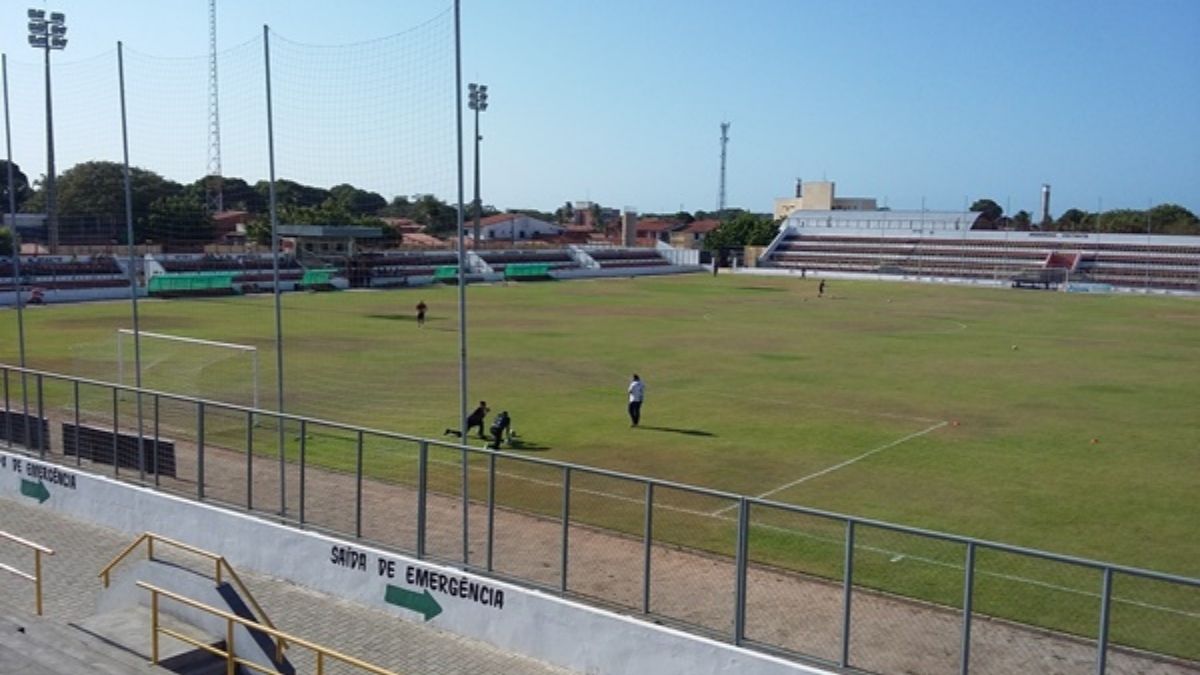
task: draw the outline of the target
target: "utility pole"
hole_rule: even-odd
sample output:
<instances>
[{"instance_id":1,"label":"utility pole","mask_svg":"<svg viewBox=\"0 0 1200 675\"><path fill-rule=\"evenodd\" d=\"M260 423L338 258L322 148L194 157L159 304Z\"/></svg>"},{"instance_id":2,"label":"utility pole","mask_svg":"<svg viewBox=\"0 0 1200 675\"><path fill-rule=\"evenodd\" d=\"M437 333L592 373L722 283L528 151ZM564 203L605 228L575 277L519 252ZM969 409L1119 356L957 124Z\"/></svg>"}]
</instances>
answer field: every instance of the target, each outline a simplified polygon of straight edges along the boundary
<instances>
[{"instance_id":1,"label":"utility pole","mask_svg":"<svg viewBox=\"0 0 1200 675\"><path fill-rule=\"evenodd\" d=\"M721 132L721 144L720 167L719 189L717 209L718 218L720 218L724 211L726 206L726 164L728 136L728 132L731 122L723 122L720 124Z\"/></svg>"},{"instance_id":2,"label":"utility pole","mask_svg":"<svg viewBox=\"0 0 1200 675\"><path fill-rule=\"evenodd\" d=\"M208 173L206 184L206 206L211 213L223 211L223 188L219 112L216 7L216 0L209 0L209 140Z\"/></svg>"}]
</instances>

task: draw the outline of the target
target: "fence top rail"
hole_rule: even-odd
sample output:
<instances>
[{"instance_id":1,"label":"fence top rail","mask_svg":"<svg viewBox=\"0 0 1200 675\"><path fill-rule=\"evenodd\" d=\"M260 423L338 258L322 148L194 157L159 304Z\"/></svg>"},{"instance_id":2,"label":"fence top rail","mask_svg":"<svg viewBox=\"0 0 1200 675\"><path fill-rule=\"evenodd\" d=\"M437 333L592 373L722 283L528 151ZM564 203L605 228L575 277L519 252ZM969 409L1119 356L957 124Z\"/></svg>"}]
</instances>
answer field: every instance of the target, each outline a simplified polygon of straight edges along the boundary
<instances>
[{"instance_id":1,"label":"fence top rail","mask_svg":"<svg viewBox=\"0 0 1200 675\"><path fill-rule=\"evenodd\" d=\"M50 555L54 555L54 550L40 544L0 530L0 537L7 540L34 550Z\"/></svg>"},{"instance_id":2,"label":"fence top rail","mask_svg":"<svg viewBox=\"0 0 1200 675\"><path fill-rule=\"evenodd\" d=\"M246 412L284 420L314 424L357 433L463 451L485 456L492 455L525 463L568 469L588 474L685 491L696 494L780 509L795 513L859 524L919 536L979 546L1000 551L1037 557L1048 560L1123 573L1150 579L1200 587L1200 579L1045 551L887 522L769 500L713 489L617 471L524 455L506 451L459 444L284 412L258 409L252 407L148 389L0 363L0 370L6 374L10 371L154 396L223 409Z\"/></svg>"},{"instance_id":3,"label":"fence top rail","mask_svg":"<svg viewBox=\"0 0 1200 675\"><path fill-rule=\"evenodd\" d=\"M337 651L287 633L278 629L200 602L176 593L139 580L137 586L153 593L181 603L229 621L238 623L248 628L265 633L292 644L298 645L377 675L397 675L394 671L390 671Z\"/></svg>"}]
</instances>

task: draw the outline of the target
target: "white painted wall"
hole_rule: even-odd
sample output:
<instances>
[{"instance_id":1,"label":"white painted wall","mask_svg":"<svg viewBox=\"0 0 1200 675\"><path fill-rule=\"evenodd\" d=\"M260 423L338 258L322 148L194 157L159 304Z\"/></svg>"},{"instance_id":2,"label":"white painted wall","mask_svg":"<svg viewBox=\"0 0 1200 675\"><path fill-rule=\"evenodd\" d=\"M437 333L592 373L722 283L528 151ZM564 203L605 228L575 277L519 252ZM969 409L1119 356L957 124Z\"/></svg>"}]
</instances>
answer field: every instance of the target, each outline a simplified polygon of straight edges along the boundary
<instances>
[{"instance_id":1,"label":"white painted wall","mask_svg":"<svg viewBox=\"0 0 1200 675\"><path fill-rule=\"evenodd\" d=\"M136 535L149 530L223 555L237 568L269 575L395 615L398 620L422 621L424 616L384 601L388 584L411 592L425 592L408 581L407 569L422 570L485 586L504 595L502 606L490 606L435 590L429 593L442 606L442 613L427 622L433 626L589 675L621 675L634 672L661 675L722 675L742 672L763 675L830 675L823 671L562 599L555 596L374 549L260 520L254 517L61 467L57 484L50 478L44 481L51 496L41 506L70 517ZM59 467L0 450L0 498L36 502L20 493L21 480L32 480L27 467ZM332 562L332 550L344 546L364 556L365 569L351 568Z\"/></svg>"}]
</instances>

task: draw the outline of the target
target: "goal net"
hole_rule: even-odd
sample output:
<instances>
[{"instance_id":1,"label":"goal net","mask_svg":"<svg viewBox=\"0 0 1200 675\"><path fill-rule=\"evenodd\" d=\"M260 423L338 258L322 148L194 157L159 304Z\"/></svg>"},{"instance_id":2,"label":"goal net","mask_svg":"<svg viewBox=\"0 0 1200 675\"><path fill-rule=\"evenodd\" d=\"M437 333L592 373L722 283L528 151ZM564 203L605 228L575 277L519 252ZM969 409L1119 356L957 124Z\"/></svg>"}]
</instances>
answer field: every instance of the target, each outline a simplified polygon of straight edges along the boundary
<instances>
[{"instance_id":1,"label":"goal net","mask_svg":"<svg viewBox=\"0 0 1200 675\"><path fill-rule=\"evenodd\" d=\"M174 335L140 331L141 384L143 388L258 408L260 390L258 348L252 345L223 342ZM118 329L116 339L116 382L131 387L137 382L135 342L134 332L129 329Z\"/></svg>"}]
</instances>

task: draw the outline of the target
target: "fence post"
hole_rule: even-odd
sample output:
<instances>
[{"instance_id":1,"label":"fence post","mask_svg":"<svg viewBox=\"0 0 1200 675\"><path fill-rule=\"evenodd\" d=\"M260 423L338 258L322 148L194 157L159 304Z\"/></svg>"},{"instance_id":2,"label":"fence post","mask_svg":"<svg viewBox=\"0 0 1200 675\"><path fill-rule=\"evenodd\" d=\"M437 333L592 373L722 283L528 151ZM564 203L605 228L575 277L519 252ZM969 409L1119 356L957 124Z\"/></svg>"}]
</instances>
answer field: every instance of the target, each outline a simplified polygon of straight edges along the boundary
<instances>
[{"instance_id":1,"label":"fence post","mask_svg":"<svg viewBox=\"0 0 1200 675\"><path fill-rule=\"evenodd\" d=\"M299 520L302 526L305 522L305 490L306 468L306 456L307 422L304 418L300 420L299 473Z\"/></svg>"},{"instance_id":2,"label":"fence post","mask_svg":"<svg viewBox=\"0 0 1200 675\"><path fill-rule=\"evenodd\" d=\"M43 381L43 376L39 373L36 378L37 388L37 415L38 419L36 424L37 434L37 447L40 457L44 459L49 444L48 439L44 438L44 430L43 421L45 418L44 410ZM49 426L47 421L46 426Z\"/></svg>"},{"instance_id":3,"label":"fence post","mask_svg":"<svg viewBox=\"0 0 1200 675\"><path fill-rule=\"evenodd\" d=\"M160 423L160 395L154 394L154 418L153 422L154 426L153 457L152 463L153 467L155 487L160 486L160 477L158 464L159 456L159 447L161 430Z\"/></svg>"},{"instance_id":4,"label":"fence post","mask_svg":"<svg viewBox=\"0 0 1200 675\"><path fill-rule=\"evenodd\" d=\"M80 407L79 380L73 380L74 431L74 444L77 466L81 466L80 437L80 426L81 420Z\"/></svg>"},{"instance_id":5,"label":"fence post","mask_svg":"<svg viewBox=\"0 0 1200 675\"><path fill-rule=\"evenodd\" d=\"M35 580L36 612L38 616L43 616L43 610L42 573L42 554L41 550L34 548L35 566L35 570L34 574Z\"/></svg>"},{"instance_id":6,"label":"fence post","mask_svg":"<svg viewBox=\"0 0 1200 675\"><path fill-rule=\"evenodd\" d=\"M846 520L846 544L844 558L843 619L841 642L841 652L839 665L844 668L849 667L849 660L851 625L851 605L853 578L853 561L855 530L855 523L851 520Z\"/></svg>"},{"instance_id":7,"label":"fence post","mask_svg":"<svg viewBox=\"0 0 1200 675\"><path fill-rule=\"evenodd\" d=\"M486 568L489 572L493 571L494 528L495 504L496 472L496 457L495 453L489 453L488 474L488 499L487 532Z\"/></svg>"},{"instance_id":8,"label":"fence post","mask_svg":"<svg viewBox=\"0 0 1200 675\"><path fill-rule=\"evenodd\" d=\"M12 431L9 386L9 369L4 366L3 371L4 407L5 432L6 446L12 448Z\"/></svg>"},{"instance_id":9,"label":"fence post","mask_svg":"<svg viewBox=\"0 0 1200 675\"><path fill-rule=\"evenodd\" d=\"M966 675L969 671L971 632L971 628L973 605L973 584L976 549L976 542L970 541L967 545L964 569L963 616L960 675Z\"/></svg>"},{"instance_id":10,"label":"fence post","mask_svg":"<svg viewBox=\"0 0 1200 675\"><path fill-rule=\"evenodd\" d=\"M5 431L6 447L12 448L12 438L9 385L9 369L4 366L3 372L4 408Z\"/></svg>"},{"instance_id":11,"label":"fence post","mask_svg":"<svg viewBox=\"0 0 1200 675\"><path fill-rule=\"evenodd\" d=\"M642 610L644 614L650 614L651 584L652 532L653 515L654 483L647 481L645 496L644 535L643 568Z\"/></svg>"},{"instance_id":12,"label":"fence post","mask_svg":"<svg viewBox=\"0 0 1200 675\"><path fill-rule=\"evenodd\" d=\"M356 448L356 494L355 517L355 537L361 539L362 535L362 516L363 494L363 466L364 444L363 433L360 429L357 433Z\"/></svg>"},{"instance_id":13,"label":"fence post","mask_svg":"<svg viewBox=\"0 0 1200 675\"><path fill-rule=\"evenodd\" d=\"M741 645L744 639L745 625L748 560L749 518L750 504L745 497L740 497L738 507L738 523L736 547L734 633L734 645Z\"/></svg>"},{"instance_id":14,"label":"fence post","mask_svg":"<svg viewBox=\"0 0 1200 675\"><path fill-rule=\"evenodd\" d=\"M113 422L113 440L112 444L113 458L114 476L119 476L119 390L115 386L112 390Z\"/></svg>"},{"instance_id":15,"label":"fence post","mask_svg":"<svg viewBox=\"0 0 1200 675\"><path fill-rule=\"evenodd\" d=\"M417 558L422 560L425 556L427 505L427 481L428 459L428 442L423 440L419 442L418 467L418 496L417 531Z\"/></svg>"},{"instance_id":16,"label":"fence post","mask_svg":"<svg viewBox=\"0 0 1200 675\"><path fill-rule=\"evenodd\" d=\"M205 448L204 430L205 420L205 406L203 402L197 402L197 480L198 500L203 501L204 497L205 475L204 468L205 470L204 452Z\"/></svg>"},{"instance_id":17,"label":"fence post","mask_svg":"<svg viewBox=\"0 0 1200 675\"><path fill-rule=\"evenodd\" d=\"M246 508L248 511L253 510L252 502L253 468L253 423L254 412L247 412L246 419Z\"/></svg>"},{"instance_id":18,"label":"fence post","mask_svg":"<svg viewBox=\"0 0 1200 675\"><path fill-rule=\"evenodd\" d=\"M562 520L560 574L560 594L566 595L567 589L569 532L570 500L571 468L568 466L563 468Z\"/></svg>"},{"instance_id":19,"label":"fence post","mask_svg":"<svg viewBox=\"0 0 1200 675\"><path fill-rule=\"evenodd\" d=\"M1098 650L1096 671L1097 675L1103 675L1106 671L1106 664L1109 633L1111 597L1113 580L1112 569L1105 566L1103 577L1102 587L1100 621L1098 639Z\"/></svg>"}]
</instances>

